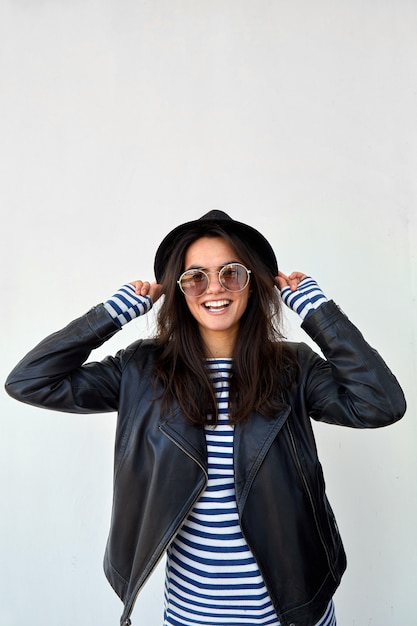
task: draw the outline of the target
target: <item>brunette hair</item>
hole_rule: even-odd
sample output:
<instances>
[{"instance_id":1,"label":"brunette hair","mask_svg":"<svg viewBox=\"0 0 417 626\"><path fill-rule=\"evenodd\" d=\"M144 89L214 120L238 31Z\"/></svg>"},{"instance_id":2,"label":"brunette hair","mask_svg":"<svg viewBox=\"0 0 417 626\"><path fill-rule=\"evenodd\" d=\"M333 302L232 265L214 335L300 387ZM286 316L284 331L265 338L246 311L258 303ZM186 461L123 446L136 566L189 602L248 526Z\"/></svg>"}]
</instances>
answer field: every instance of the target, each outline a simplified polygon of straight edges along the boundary
<instances>
[{"instance_id":1,"label":"brunette hair","mask_svg":"<svg viewBox=\"0 0 417 626\"><path fill-rule=\"evenodd\" d=\"M157 316L157 343L159 348L155 366L156 379L163 387L163 408L167 409L177 402L186 418L194 424L217 423L217 409L215 392L206 367L206 350L196 321L189 310L184 296L177 285L177 280L183 271L186 251L193 242L202 237L221 237L231 245L240 261L251 270L251 295L241 320L234 350L229 392L229 415L232 423L246 421L253 409L272 418L282 406L284 394L294 382L297 369L295 358L284 342L281 330L281 299L274 283L274 278L256 251L234 234L217 225L209 226L203 224L194 227L181 236L174 247L161 281L164 286L165 297Z\"/></svg>"}]
</instances>

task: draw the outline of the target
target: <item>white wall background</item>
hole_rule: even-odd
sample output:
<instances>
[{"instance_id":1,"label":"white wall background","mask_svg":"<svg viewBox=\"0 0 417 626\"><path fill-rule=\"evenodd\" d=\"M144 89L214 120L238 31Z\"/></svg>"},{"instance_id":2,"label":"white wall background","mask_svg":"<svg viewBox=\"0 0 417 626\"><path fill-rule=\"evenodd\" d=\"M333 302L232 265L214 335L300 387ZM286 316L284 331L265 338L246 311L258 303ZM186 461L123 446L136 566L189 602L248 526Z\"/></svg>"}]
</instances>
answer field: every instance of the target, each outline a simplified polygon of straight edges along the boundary
<instances>
[{"instance_id":1,"label":"white wall background","mask_svg":"<svg viewBox=\"0 0 417 626\"><path fill-rule=\"evenodd\" d=\"M302 269L316 277L327 294L336 300L388 362L406 390L409 407L406 417L397 425L376 432L355 432L323 425L316 430L330 495L348 551L349 567L336 598L340 626L413 626L417 625L416 366L417 123L417 5L414 0L210 0L0 0L0 64L1 356L1 380L34 343L108 296L129 279L151 277L155 247L170 228L216 206L257 227L271 239L283 270ZM114 415L77 417L40 410L17 403L1 393L0 475L1 481L0 623L8 626L87 623L117 625L122 606L102 574L102 559L110 517ZM134 625L161 626L163 564L136 603ZM152 330L152 320L132 323L97 355L111 352ZM304 338L297 319L289 313L288 330L292 338Z\"/></svg>"}]
</instances>

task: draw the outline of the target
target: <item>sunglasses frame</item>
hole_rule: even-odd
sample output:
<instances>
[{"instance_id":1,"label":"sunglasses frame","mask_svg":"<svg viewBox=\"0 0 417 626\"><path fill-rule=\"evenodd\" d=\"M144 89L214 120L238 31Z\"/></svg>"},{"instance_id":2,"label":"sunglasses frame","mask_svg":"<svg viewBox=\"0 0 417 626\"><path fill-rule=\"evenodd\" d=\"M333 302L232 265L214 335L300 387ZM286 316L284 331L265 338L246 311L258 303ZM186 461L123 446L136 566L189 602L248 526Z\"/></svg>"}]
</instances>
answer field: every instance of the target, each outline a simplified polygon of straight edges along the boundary
<instances>
[{"instance_id":1,"label":"sunglasses frame","mask_svg":"<svg viewBox=\"0 0 417 626\"><path fill-rule=\"evenodd\" d=\"M182 273L177 282L180 289L185 296L193 298L200 297L206 293L209 288L210 284L210 279L209 274L218 273L218 280L221 286L227 291L231 293L238 293L244 290L248 285L250 280L251 270L241 263L237 262L231 262L233 263L228 263L220 267L220 269L209 272L206 271L206 268L198 268L186 270ZM221 273L227 268L234 267L238 266L242 268L246 271L246 281L243 287L239 289L228 289L223 283L221 279ZM200 272L206 277L207 283L206 288L200 293L195 295L187 293L184 290L181 284L182 279L188 272Z\"/></svg>"}]
</instances>

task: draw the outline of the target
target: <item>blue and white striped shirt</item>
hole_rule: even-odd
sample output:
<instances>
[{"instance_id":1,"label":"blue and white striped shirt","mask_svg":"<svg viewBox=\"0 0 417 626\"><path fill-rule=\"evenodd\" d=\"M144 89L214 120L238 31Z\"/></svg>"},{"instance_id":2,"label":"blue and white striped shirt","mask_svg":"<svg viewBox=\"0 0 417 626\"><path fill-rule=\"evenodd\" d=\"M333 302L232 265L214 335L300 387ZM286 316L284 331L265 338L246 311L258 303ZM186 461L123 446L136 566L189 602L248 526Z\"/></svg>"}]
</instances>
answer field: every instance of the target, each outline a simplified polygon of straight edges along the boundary
<instances>
[{"instance_id":1,"label":"blue and white striped shirt","mask_svg":"<svg viewBox=\"0 0 417 626\"><path fill-rule=\"evenodd\" d=\"M228 405L229 376L232 364L231 359L212 359L207 362L215 386L218 405L219 419L217 426L205 426L208 456L208 484L168 550L166 573L164 626L279 626L279 622L261 574L251 551L244 538L240 527L234 489L233 450L233 425L229 424ZM332 601L326 613L316 626L336 626Z\"/></svg>"}]
</instances>

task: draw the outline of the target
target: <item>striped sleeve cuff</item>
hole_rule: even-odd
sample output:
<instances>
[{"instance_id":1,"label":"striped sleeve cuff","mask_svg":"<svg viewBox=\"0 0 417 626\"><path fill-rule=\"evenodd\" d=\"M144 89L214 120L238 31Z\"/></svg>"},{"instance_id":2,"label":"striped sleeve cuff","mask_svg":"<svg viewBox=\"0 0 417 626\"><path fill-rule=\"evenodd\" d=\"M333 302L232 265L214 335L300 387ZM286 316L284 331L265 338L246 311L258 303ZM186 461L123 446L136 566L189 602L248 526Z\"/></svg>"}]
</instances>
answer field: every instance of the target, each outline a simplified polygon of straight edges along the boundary
<instances>
[{"instance_id":1,"label":"striped sleeve cuff","mask_svg":"<svg viewBox=\"0 0 417 626\"><path fill-rule=\"evenodd\" d=\"M152 299L148 296L140 296L136 295L134 285L126 284L119 289L113 296L104 303L106 309L117 324L121 327L133 319L148 312L153 307Z\"/></svg>"},{"instance_id":2,"label":"striped sleeve cuff","mask_svg":"<svg viewBox=\"0 0 417 626\"><path fill-rule=\"evenodd\" d=\"M299 315L303 320L311 313L315 310L322 304L327 301L327 299L315 280L310 277L307 277L301 280L296 291L291 291L290 287L286 287L281 290L281 296L285 304Z\"/></svg>"}]
</instances>

